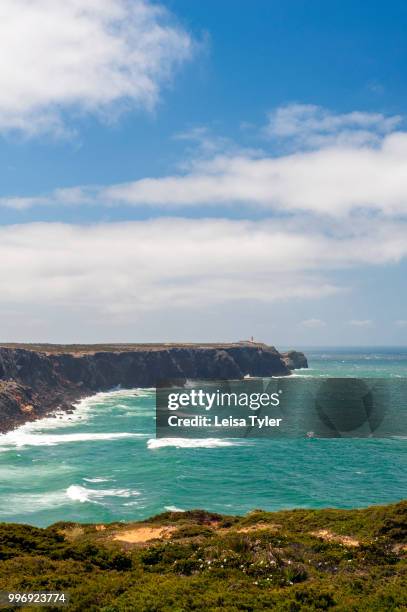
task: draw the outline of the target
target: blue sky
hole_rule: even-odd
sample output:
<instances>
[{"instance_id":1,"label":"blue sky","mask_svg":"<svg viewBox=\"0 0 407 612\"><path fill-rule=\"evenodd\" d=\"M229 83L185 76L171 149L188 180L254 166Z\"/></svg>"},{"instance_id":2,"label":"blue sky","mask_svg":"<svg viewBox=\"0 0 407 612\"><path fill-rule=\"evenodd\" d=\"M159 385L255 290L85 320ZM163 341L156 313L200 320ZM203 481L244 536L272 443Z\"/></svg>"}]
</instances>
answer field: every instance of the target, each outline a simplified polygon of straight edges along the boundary
<instances>
[{"instance_id":1,"label":"blue sky","mask_svg":"<svg viewBox=\"0 0 407 612\"><path fill-rule=\"evenodd\" d=\"M0 160L2 171L0 198L0 312L3 322L2 341L155 341L234 340L252 336L278 345L399 344L407 343L406 285L407 225L406 39L407 7L404 2L337 2L209 0L202 2L174 0L158 3L122 0L92 0L84 10L78 0L64 2L5 0L0 25Z\"/></svg>"}]
</instances>

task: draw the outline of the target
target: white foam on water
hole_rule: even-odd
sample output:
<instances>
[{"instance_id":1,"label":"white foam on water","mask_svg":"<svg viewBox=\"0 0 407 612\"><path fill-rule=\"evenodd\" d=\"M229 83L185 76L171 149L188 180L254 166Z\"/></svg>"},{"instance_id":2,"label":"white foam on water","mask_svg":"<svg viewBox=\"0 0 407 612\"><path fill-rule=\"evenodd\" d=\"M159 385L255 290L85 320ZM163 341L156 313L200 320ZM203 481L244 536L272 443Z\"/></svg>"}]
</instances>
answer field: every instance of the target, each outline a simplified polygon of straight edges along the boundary
<instances>
[{"instance_id":1,"label":"white foam on water","mask_svg":"<svg viewBox=\"0 0 407 612\"><path fill-rule=\"evenodd\" d=\"M181 508L179 508L175 506L164 506L164 508L166 511L173 512L185 512L185 510Z\"/></svg>"},{"instance_id":2,"label":"white foam on water","mask_svg":"<svg viewBox=\"0 0 407 612\"><path fill-rule=\"evenodd\" d=\"M284 378L288 380L292 378L302 377L303 378L311 378L309 379L325 377L323 378L329 377L329 374L324 373L318 374L314 374L310 375L307 373L311 370L312 372L312 369L304 369L304 373L299 373L298 371L294 372L291 373L289 377L274 377L277 378Z\"/></svg>"},{"instance_id":3,"label":"white foam on water","mask_svg":"<svg viewBox=\"0 0 407 612\"><path fill-rule=\"evenodd\" d=\"M116 408L114 407L125 408L129 408L126 404L121 403L117 404L117 401L129 399L137 397L149 397L151 394L148 389L114 389L109 391L99 392L93 395L84 398L75 404L76 409L73 415L81 408L90 409L96 407L100 407L101 403L105 407Z\"/></svg>"},{"instance_id":4,"label":"white foam on water","mask_svg":"<svg viewBox=\"0 0 407 612\"><path fill-rule=\"evenodd\" d=\"M177 448L213 448L234 446L242 444L242 442L229 439L207 438L198 439L182 438L166 438L156 439L154 438L147 441L147 447L151 450L173 446Z\"/></svg>"},{"instance_id":5,"label":"white foam on water","mask_svg":"<svg viewBox=\"0 0 407 612\"><path fill-rule=\"evenodd\" d=\"M56 463L41 460L32 459L29 463L25 462L20 465L10 465L8 461L4 462L0 467L0 496L3 492L5 483L11 484L13 488L17 485L22 486L32 485L33 482L37 483L41 481L46 482L49 477L53 478L57 474L60 476L69 476L74 471L69 464L60 462ZM41 466L37 465L41 461Z\"/></svg>"},{"instance_id":6,"label":"white foam on water","mask_svg":"<svg viewBox=\"0 0 407 612\"><path fill-rule=\"evenodd\" d=\"M94 483L107 482L113 480L110 478L94 477L96 478L83 478L83 480L90 483Z\"/></svg>"},{"instance_id":7,"label":"white foam on water","mask_svg":"<svg viewBox=\"0 0 407 612\"><path fill-rule=\"evenodd\" d=\"M7 496L7 503L2 502L0 505L0 516L10 516L10 508L13 508L13 514L29 514L62 506L69 504L69 501L64 490L59 491L54 491L47 493L22 493L12 494Z\"/></svg>"},{"instance_id":8,"label":"white foam on water","mask_svg":"<svg viewBox=\"0 0 407 612\"><path fill-rule=\"evenodd\" d=\"M0 504L0 516L10 516L10 507L15 508L15 514L29 514L58 507L69 506L72 502L83 503L90 503L104 505L104 500L108 501L115 498L131 499L141 495L139 491L127 489L92 489L82 486L73 484L66 489L44 493L19 493L13 494L7 497L7 504L4 503Z\"/></svg>"},{"instance_id":9,"label":"white foam on water","mask_svg":"<svg viewBox=\"0 0 407 612\"><path fill-rule=\"evenodd\" d=\"M75 409L71 412L67 412L62 410L57 410L51 415L32 422L28 422L5 434L0 434L0 447L8 440L16 438L20 435L27 435L35 433L58 429L65 427L71 427L77 424L88 421L91 413L91 408L96 404L101 402L95 399L101 394L84 398L77 403L73 405Z\"/></svg>"},{"instance_id":10,"label":"white foam on water","mask_svg":"<svg viewBox=\"0 0 407 612\"><path fill-rule=\"evenodd\" d=\"M148 437L148 434L123 432L105 433L80 433L58 434L33 434L24 432L19 429L4 434L0 439L0 451L7 451L15 448L19 448L27 446L54 446L67 443L96 441L105 440L114 440L126 438L140 438Z\"/></svg>"},{"instance_id":11,"label":"white foam on water","mask_svg":"<svg viewBox=\"0 0 407 612\"><path fill-rule=\"evenodd\" d=\"M154 388L134 388L130 389L116 388L108 391L102 391L82 399L79 403L86 401L96 401L102 399L110 399L122 398L124 399L133 397L138 396L142 397L146 396L150 396L155 390Z\"/></svg>"},{"instance_id":12,"label":"white foam on water","mask_svg":"<svg viewBox=\"0 0 407 612\"><path fill-rule=\"evenodd\" d=\"M28 434L31 433L40 432L57 429L65 427L71 427L79 423L85 422L89 419L90 405L84 399L83 402L79 403L74 411L70 413L60 410L55 411L52 415L32 422L28 422L9 433L15 433L19 432ZM0 442L3 438L9 434L4 434L0 436Z\"/></svg>"},{"instance_id":13,"label":"white foam on water","mask_svg":"<svg viewBox=\"0 0 407 612\"><path fill-rule=\"evenodd\" d=\"M140 495L139 491L127 489L91 489L78 485L70 485L66 490L66 495L70 500L82 503L90 502L91 503L102 504L102 500L105 498L113 498L117 497L124 498L129 498Z\"/></svg>"},{"instance_id":14,"label":"white foam on water","mask_svg":"<svg viewBox=\"0 0 407 612\"><path fill-rule=\"evenodd\" d=\"M134 411L129 411L120 413L115 415L117 419L118 418L151 418L155 417L155 412L150 410L146 411L146 410L137 409L137 406Z\"/></svg>"},{"instance_id":15,"label":"white foam on water","mask_svg":"<svg viewBox=\"0 0 407 612\"><path fill-rule=\"evenodd\" d=\"M102 439L113 439L117 437L124 437L142 436L146 434L132 434L128 433L118 434L66 434L60 434L53 436L43 433L50 431L73 426L89 421L93 416L100 415L100 410L109 400L113 402L119 398L146 397L152 396L153 389L116 389L111 391L98 393L82 399L74 405L75 409L71 412L57 410L51 415L32 422L28 422L5 434L0 434L0 452L9 450L16 447L29 446L53 445L66 442L87 441ZM115 408L114 402L111 406L105 405L105 408ZM109 436L104 438L101 436Z\"/></svg>"}]
</instances>

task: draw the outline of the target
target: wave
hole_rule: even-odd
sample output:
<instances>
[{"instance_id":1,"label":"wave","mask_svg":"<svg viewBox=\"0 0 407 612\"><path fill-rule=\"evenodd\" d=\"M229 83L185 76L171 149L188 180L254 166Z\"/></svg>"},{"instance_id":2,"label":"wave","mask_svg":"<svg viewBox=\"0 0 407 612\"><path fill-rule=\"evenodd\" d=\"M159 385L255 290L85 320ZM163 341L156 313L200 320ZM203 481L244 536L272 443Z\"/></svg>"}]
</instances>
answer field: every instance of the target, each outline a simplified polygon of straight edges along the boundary
<instances>
[{"instance_id":1,"label":"wave","mask_svg":"<svg viewBox=\"0 0 407 612\"><path fill-rule=\"evenodd\" d=\"M78 485L71 485L66 490L66 495L70 500L82 503L90 502L91 503L101 504L102 498L111 497L129 498L140 495L139 491L127 489L91 489Z\"/></svg>"},{"instance_id":2,"label":"wave","mask_svg":"<svg viewBox=\"0 0 407 612\"><path fill-rule=\"evenodd\" d=\"M100 392L82 399L73 405L75 409L71 412L56 410L50 415L32 422L28 422L5 434L0 434L0 450L7 450L11 447L50 445L74 441L83 441L79 437L75 438L78 434L69 434L69 438L59 434L55 438L44 435L38 435L51 430L58 430L66 427L70 427L87 422L96 416L100 416L100 408L117 408L115 404L109 406L108 401L120 398L148 397L153 394L154 389L117 389L105 392ZM111 439L122 436L130 437L136 435L140 436L143 434L106 434L110 437L103 439ZM83 438L83 440L92 440L99 439L99 434L85 434L92 437ZM127 416L134 416L129 406L122 404L121 409L127 408ZM151 408L148 414L144 412L139 416L150 416Z\"/></svg>"},{"instance_id":3,"label":"wave","mask_svg":"<svg viewBox=\"0 0 407 612\"><path fill-rule=\"evenodd\" d=\"M69 501L64 490L59 491L54 491L47 493L19 493L7 495L7 503L2 503L0 506L0 516L10 517L10 509L11 507L13 516L20 514L30 514L63 506L69 504Z\"/></svg>"},{"instance_id":4,"label":"wave","mask_svg":"<svg viewBox=\"0 0 407 612\"><path fill-rule=\"evenodd\" d=\"M123 389L117 388L112 390L100 392L94 394L81 399L76 403L74 405L76 409L75 412L79 409L84 407L86 408L90 408L104 404L110 401L124 400L136 397L149 397L152 393L152 389ZM125 404L121 404L120 407L125 407Z\"/></svg>"},{"instance_id":5,"label":"wave","mask_svg":"<svg viewBox=\"0 0 407 612\"><path fill-rule=\"evenodd\" d=\"M147 441L147 447L151 450L172 446L179 448L209 448L226 447L239 445L243 442L230 439L206 438L199 439L181 438L166 438L156 439L154 438Z\"/></svg>"},{"instance_id":6,"label":"wave","mask_svg":"<svg viewBox=\"0 0 407 612\"><path fill-rule=\"evenodd\" d=\"M83 480L87 482L94 483L107 482L113 480L110 478L94 477L96 478L83 478Z\"/></svg>"},{"instance_id":7,"label":"wave","mask_svg":"<svg viewBox=\"0 0 407 612\"><path fill-rule=\"evenodd\" d=\"M80 433L58 434L36 434L26 433L19 429L4 434L0 439L0 450L7 451L15 448L19 448L27 446L53 446L61 444L77 442L84 442L106 440L113 440L127 438L133 438L148 437L149 434L120 432L118 433Z\"/></svg>"},{"instance_id":8,"label":"wave","mask_svg":"<svg viewBox=\"0 0 407 612\"><path fill-rule=\"evenodd\" d=\"M185 512L185 510L181 508L174 506L164 506L164 508L166 511L173 512Z\"/></svg>"},{"instance_id":9,"label":"wave","mask_svg":"<svg viewBox=\"0 0 407 612\"><path fill-rule=\"evenodd\" d=\"M81 399L78 403L86 402L91 401L96 401L97 399L122 398L133 397L137 396L142 397L146 397L151 395L155 393L155 388L115 388L110 390L98 392L94 394Z\"/></svg>"},{"instance_id":10,"label":"wave","mask_svg":"<svg viewBox=\"0 0 407 612\"><path fill-rule=\"evenodd\" d=\"M315 374L311 374L311 375L307 373L307 370L304 370L304 373L300 373L296 372L291 374L289 378L289 379L294 378L300 378L298 377L305 378L311 378L309 379L325 377L324 378L330 377L330 375L326 373ZM284 377L279 377L282 378Z\"/></svg>"},{"instance_id":11,"label":"wave","mask_svg":"<svg viewBox=\"0 0 407 612\"><path fill-rule=\"evenodd\" d=\"M98 399L103 393L84 398L73 405L75 409L71 412L67 412L62 410L56 410L50 415L32 422L28 422L18 427L14 430L5 434L0 435L0 446L6 438L10 439L11 435L28 434L50 430L59 429L65 427L71 427L76 424L88 421L91 414L91 408L99 402Z\"/></svg>"},{"instance_id":12,"label":"wave","mask_svg":"<svg viewBox=\"0 0 407 612\"><path fill-rule=\"evenodd\" d=\"M72 502L89 503L104 505L104 500L108 501L116 498L131 499L140 496L140 492L136 490L126 489L101 489L97 490L78 485L70 485L67 489L63 489L46 493L18 493L8 496L7 503L0 506L0 516L10 516L10 506L15 507L14 514L30 514L45 510L72 505ZM136 505L136 501L132 501L130 505Z\"/></svg>"},{"instance_id":13,"label":"wave","mask_svg":"<svg viewBox=\"0 0 407 612\"><path fill-rule=\"evenodd\" d=\"M84 402L84 403L77 404L77 408L72 412L67 412L60 410L55 411L52 415L46 417L32 422L28 422L18 427L10 433L15 433L19 432L27 434L66 427L71 427L78 423L86 422L88 420L90 409L89 411L90 405ZM10 434L6 434L0 435L0 443L3 438Z\"/></svg>"},{"instance_id":14,"label":"wave","mask_svg":"<svg viewBox=\"0 0 407 612\"><path fill-rule=\"evenodd\" d=\"M117 418L132 418L130 419L139 418L154 418L155 416L155 411L149 410L143 410L136 406L134 410L129 410L127 406L127 411L125 412L119 412L114 416Z\"/></svg>"}]
</instances>

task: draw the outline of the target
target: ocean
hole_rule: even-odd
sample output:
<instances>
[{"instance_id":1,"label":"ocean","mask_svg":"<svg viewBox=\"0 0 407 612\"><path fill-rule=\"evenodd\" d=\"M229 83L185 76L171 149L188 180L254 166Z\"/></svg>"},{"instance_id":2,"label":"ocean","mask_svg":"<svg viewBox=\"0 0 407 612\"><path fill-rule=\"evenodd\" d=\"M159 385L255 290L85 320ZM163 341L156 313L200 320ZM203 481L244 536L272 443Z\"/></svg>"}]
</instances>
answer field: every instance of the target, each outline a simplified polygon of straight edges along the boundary
<instances>
[{"instance_id":1,"label":"ocean","mask_svg":"<svg viewBox=\"0 0 407 612\"><path fill-rule=\"evenodd\" d=\"M0 521L11 521L44 526L58 521L99 522L140 520L164 511L200 508L228 514L243 514L255 508L274 510L299 507L308 508L336 507L349 508L394 502L407 497L406 440L402 438L374 439L327 439L281 440L263 439L155 440L155 393L152 388L101 393L81 401L73 414L62 413L21 427L0 437ZM318 376L407 377L407 348L354 349L314 349L305 349L310 369L297 371L294 376Z\"/></svg>"}]
</instances>

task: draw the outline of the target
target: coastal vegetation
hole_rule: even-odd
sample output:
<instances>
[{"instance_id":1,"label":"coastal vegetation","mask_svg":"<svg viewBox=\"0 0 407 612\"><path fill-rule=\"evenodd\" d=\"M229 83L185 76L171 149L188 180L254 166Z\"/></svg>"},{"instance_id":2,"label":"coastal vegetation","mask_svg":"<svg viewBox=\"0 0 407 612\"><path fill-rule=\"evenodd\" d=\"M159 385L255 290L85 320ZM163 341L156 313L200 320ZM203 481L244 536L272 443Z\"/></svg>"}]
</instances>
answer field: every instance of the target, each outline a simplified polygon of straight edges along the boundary
<instances>
[{"instance_id":1,"label":"coastal vegetation","mask_svg":"<svg viewBox=\"0 0 407 612\"><path fill-rule=\"evenodd\" d=\"M89 611L115 612L134 611L146 612L243 611L279 610L288 612L330 610L341 611L401 611L407 608L407 500L397 504L357 510L295 510L269 513L257 509L242 517L220 515L200 510L184 512L167 512L142 522L102 524L59 523L44 529L26 525L0 524L0 591L42 591L65 592L71 597L66 608L74 612Z\"/></svg>"}]
</instances>

